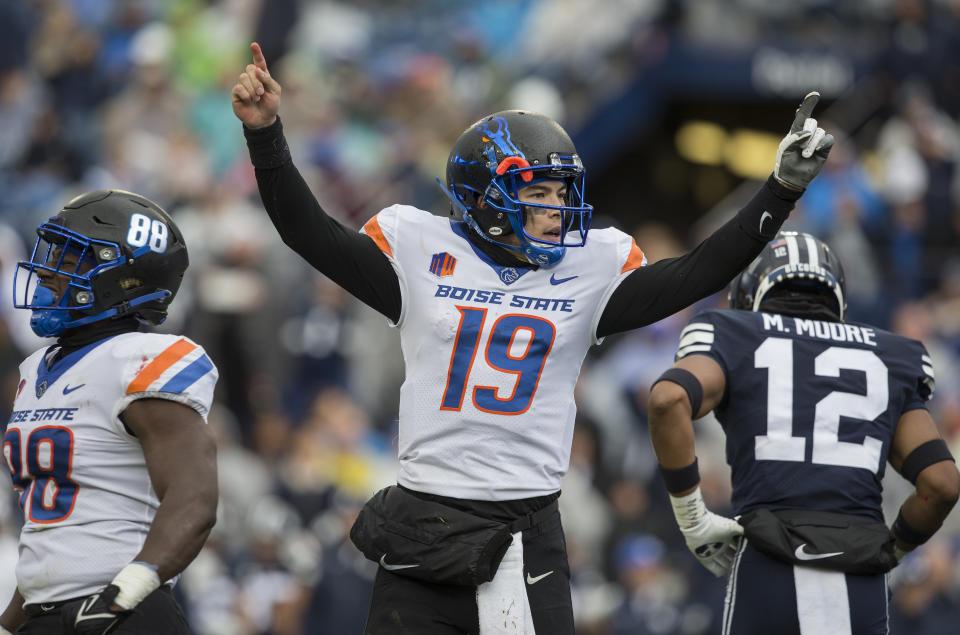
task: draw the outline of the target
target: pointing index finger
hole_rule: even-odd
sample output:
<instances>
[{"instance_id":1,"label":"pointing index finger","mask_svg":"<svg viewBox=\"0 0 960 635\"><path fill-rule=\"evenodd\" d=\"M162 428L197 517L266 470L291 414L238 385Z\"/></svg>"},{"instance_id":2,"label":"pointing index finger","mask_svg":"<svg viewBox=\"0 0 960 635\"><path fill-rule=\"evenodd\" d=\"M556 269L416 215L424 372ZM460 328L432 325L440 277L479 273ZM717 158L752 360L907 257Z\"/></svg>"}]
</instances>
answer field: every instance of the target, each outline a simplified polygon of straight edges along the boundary
<instances>
[{"instance_id":1,"label":"pointing index finger","mask_svg":"<svg viewBox=\"0 0 960 635\"><path fill-rule=\"evenodd\" d=\"M805 120L810 117L820 98L820 94L816 91L812 91L806 95L797 110L790 132L798 132L802 130Z\"/></svg>"},{"instance_id":2,"label":"pointing index finger","mask_svg":"<svg viewBox=\"0 0 960 635\"><path fill-rule=\"evenodd\" d=\"M253 55L253 61L256 66L265 72L268 72L266 61L260 46L257 42L253 42L250 46L251 51Z\"/></svg>"}]
</instances>

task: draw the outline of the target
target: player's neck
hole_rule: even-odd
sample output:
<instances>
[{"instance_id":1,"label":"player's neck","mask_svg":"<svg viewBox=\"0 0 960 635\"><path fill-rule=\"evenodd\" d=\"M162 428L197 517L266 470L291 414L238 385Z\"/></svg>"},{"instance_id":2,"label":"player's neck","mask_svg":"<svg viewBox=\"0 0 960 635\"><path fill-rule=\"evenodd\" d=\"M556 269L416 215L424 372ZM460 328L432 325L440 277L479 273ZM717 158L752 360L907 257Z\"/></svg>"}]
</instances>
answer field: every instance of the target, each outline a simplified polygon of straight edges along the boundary
<instances>
[{"instance_id":1,"label":"player's neck","mask_svg":"<svg viewBox=\"0 0 960 635\"><path fill-rule=\"evenodd\" d=\"M498 265L505 267L535 267L535 266L515 253L507 249L500 247L493 243L477 235L475 231L468 229L466 234L471 243L486 255Z\"/></svg>"},{"instance_id":2,"label":"player's neck","mask_svg":"<svg viewBox=\"0 0 960 635\"><path fill-rule=\"evenodd\" d=\"M57 343L61 347L53 361L63 357L90 344L118 334L137 331L139 327L139 322L136 317L129 315L118 319L96 322L73 329L69 329L59 337Z\"/></svg>"}]
</instances>

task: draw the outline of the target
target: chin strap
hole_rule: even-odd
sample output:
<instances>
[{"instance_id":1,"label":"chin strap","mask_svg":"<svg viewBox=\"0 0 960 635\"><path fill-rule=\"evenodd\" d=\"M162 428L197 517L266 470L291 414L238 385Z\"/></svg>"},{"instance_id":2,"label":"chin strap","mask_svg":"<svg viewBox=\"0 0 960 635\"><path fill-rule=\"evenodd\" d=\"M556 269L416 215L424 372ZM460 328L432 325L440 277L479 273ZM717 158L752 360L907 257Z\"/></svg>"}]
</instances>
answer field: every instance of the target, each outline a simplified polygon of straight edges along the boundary
<instances>
[{"instance_id":1,"label":"chin strap","mask_svg":"<svg viewBox=\"0 0 960 635\"><path fill-rule=\"evenodd\" d=\"M160 290L117 305L97 314L85 316L74 320L69 320L69 311L61 308L57 309L34 309L30 322L32 330L41 337L54 337L67 330L116 316L122 316L132 311L136 307L151 301L169 298L173 294L168 290ZM45 287L38 286L34 296L34 302L47 304L53 306L53 291ZM49 293L40 293L41 288Z\"/></svg>"}]
</instances>

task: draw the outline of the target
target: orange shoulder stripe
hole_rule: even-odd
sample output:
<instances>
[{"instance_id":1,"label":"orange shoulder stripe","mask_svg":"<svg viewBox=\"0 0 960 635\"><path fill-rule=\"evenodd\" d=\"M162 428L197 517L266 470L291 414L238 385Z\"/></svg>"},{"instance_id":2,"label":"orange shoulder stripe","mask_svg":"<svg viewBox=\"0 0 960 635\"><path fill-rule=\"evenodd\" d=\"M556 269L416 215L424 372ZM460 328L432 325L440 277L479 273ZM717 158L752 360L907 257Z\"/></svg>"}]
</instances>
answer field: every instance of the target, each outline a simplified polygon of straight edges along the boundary
<instances>
[{"instance_id":1,"label":"orange shoulder stripe","mask_svg":"<svg viewBox=\"0 0 960 635\"><path fill-rule=\"evenodd\" d=\"M179 339L163 351L138 373L131 383L127 387L126 394L130 394L144 391L165 371L197 347L183 339Z\"/></svg>"},{"instance_id":2,"label":"orange shoulder stripe","mask_svg":"<svg viewBox=\"0 0 960 635\"><path fill-rule=\"evenodd\" d=\"M389 244L384 236L376 215L368 220L363 227L366 234L373 239L382 252L383 252L392 258L392 251Z\"/></svg>"},{"instance_id":3,"label":"orange shoulder stripe","mask_svg":"<svg viewBox=\"0 0 960 635\"><path fill-rule=\"evenodd\" d=\"M641 249L639 248L634 238L631 246L631 250L624 265L621 270L621 274L638 268L642 266L644 255Z\"/></svg>"}]
</instances>

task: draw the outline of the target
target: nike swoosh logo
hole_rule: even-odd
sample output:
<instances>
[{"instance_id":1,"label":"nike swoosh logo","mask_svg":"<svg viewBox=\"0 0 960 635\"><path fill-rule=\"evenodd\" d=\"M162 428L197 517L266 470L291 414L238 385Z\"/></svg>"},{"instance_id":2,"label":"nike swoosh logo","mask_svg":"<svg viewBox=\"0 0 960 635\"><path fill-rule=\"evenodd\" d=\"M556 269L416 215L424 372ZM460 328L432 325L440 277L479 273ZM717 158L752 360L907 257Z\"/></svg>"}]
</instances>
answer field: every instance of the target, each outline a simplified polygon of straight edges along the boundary
<instances>
[{"instance_id":1,"label":"nike swoosh logo","mask_svg":"<svg viewBox=\"0 0 960 635\"><path fill-rule=\"evenodd\" d=\"M75 626L81 622L89 620L106 618L115 619L118 617L116 614L107 612L105 613L85 614L87 610L92 607L95 602L99 599L99 595L87 598L83 603L75 619Z\"/></svg>"},{"instance_id":2,"label":"nike swoosh logo","mask_svg":"<svg viewBox=\"0 0 960 635\"><path fill-rule=\"evenodd\" d=\"M63 395L66 395L75 391L85 386L85 384L81 384L73 387L71 387L68 385L64 386L63 391Z\"/></svg>"},{"instance_id":3,"label":"nike swoosh logo","mask_svg":"<svg viewBox=\"0 0 960 635\"><path fill-rule=\"evenodd\" d=\"M794 553L795 557L799 560L807 561L812 560L816 560L844 554L844 551L821 554L813 554L807 553L804 549L806 546L806 542L797 547Z\"/></svg>"},{"instance_id":4,"label":"nike swoosh logo","mask_svg":"<svg viewBox=\"0 0 960 635\"><path fill-rule=\"evenodd\" d=\"M555 571L551 570L543 574L533 577L528 572L526 576L526 581L528 585L532 585L536 583L550 575Z\"/></svg>"},{"instance_id":5,"label":"nike swoosh logo","mask_svg":"<svg viewBox=\"0 0 960 635\"><path fill-rule=\"evenodd\" d=\"M571 276L566 278L556 278L554 273L550 278L550 283L553 285L558 285L573 279L579 277L578 275Z\"/></svg>"},{"instance_id":6,"label":"nike swoosh logo","mask_svg":"<svg viewBox=\"0 0 960 635\"><path fill-rule=\"evenodd\" d=\"M772 215L768 211L764 211L761 216L761 217L759 225L759 233L762 233L764 221L768 218L772 219Z\"/></svg>"},{"instance_id":7,"label":"nike swoosh logo","mask_svg":"<svg viewBox=\"0 0 960 635\"><path fill-rule=\"evenodd\" d=\"M385 569L389 571L393 571L406 569L421 566L418 564L389 564L385 561L386 553L380 559L379 564Z\"/></svg>"}]
</instances>

